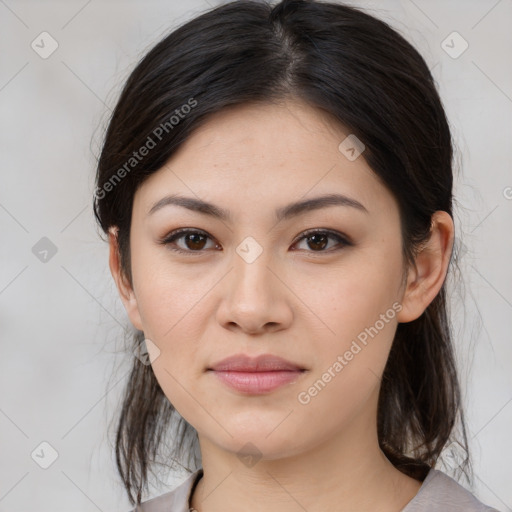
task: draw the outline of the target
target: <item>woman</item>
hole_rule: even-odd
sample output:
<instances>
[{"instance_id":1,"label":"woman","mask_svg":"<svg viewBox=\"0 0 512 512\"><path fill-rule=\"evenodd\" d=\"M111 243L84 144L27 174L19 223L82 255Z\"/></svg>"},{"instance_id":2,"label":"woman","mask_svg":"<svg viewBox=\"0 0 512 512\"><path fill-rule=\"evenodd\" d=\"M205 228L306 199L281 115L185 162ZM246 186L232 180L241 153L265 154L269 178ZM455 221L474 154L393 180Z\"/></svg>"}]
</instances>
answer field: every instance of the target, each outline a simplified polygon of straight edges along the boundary
<instances>
[{"instance_id":1,"label":"woman","mask_svg":"<svg viewBox=\"0 0 512 512\"><path fill-rule=\"evenodd\" d=\"M491 510L448 475L434 468L444 447L459 447L460 471L468 474L470 462L446 304L445 279L455 257L452 211L452 145L448 123L428 67L415 49L384 22L345 5L298 0L285 0L274 6L263 2L237 1L214 9L179 27L149 51L129 77L110 121L98 165L94 213L110 244L110 269L136 334L130 348L136 355L119 417L116 445L117 464L131 503L145 511L296 510L376 511ZM141 503L148 472L159 453L169 460L193 455L198 448L201 462L177 489ZM171 454L160 449L167 434L174 449Z\"/></svg>"}]
</instances>

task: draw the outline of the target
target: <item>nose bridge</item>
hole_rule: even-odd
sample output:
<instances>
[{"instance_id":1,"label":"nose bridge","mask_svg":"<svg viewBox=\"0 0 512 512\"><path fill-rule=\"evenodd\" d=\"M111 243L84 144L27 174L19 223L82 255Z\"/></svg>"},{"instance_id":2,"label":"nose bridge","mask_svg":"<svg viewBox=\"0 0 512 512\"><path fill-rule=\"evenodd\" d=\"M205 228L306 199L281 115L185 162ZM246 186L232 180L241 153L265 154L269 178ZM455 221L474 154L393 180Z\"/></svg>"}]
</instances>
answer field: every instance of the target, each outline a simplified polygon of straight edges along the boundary
<instances>
[{"instance_id":1,"label":"nose bridge","mask_svg":"<svg viewBox=\"0 0 512 512\"><path fill-rule=\"evenodd\" d=\"M237 246L233 259L234 271L232 277L234 281L235 293L239 298L252 302L258 299L262 302L267 299L273 287L271 281L273 277L272 273L268 268L272 259L271 249L265 248L252 237L247 237Z\"/></svg>"},{"instance_id":2,"label":"nose bridge","mask_svg":"<svg viewBox=\"0 0 512 512\"><path fill-rule=\"evenodd\" d=\"M219 309L219 321L226 326L236 324L244 330L255 332L270 324L274 327L288 323L291 319L291 311L283 289L275 275L275 270L271 270L273 255L271 249L266 249L252 237L248 237L239 244L233 255L232 268L228 280L228 289L222 298L222 303Z\"/></svg>"}]
</instances>

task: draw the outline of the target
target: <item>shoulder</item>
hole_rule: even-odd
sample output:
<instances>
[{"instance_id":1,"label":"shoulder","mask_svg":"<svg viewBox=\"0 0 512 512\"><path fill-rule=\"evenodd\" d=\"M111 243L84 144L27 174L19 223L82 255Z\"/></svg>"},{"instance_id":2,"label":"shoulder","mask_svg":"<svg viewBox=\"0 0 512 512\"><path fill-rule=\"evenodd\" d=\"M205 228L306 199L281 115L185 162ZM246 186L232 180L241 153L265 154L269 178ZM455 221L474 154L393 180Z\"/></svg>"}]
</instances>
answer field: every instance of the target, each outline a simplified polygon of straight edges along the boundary
<instances>
[{"instance_id":1,"label":"shoulder","mask_svg":"<svg viewBox=\"0 0 512 512\"><path fill-rule=\"evenodd\" d=\"M202 467L186 477L186 479L171 491L143 502L129 512L189 512L189 499L193 489L203 474Z\"/></svg>"},{"instance_id":2,"label":"shoulder","mask_svg":"<svg viewBox=\"0 0 512 512\"><path fill-rule=\"evenodd\" d=\"M431 469L428 474L416 496L407 505L401 512L439 512L449 510L452 512L500 512L495 509L489 507L481 502L468 490L451 477L440 471L435 469Z\"/></svg>"}]
</instances>

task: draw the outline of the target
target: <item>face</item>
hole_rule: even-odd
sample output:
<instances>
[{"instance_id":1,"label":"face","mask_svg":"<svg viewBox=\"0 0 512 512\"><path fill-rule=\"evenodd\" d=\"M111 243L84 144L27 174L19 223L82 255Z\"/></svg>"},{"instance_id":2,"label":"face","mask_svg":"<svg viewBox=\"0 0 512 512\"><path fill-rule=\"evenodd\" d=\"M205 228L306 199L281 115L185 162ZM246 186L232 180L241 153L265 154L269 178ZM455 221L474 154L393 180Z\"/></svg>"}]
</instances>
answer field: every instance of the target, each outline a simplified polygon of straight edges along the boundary
<instances>
[{"instance_id":1,"label":"face","mask_svg":"<svg viewBox=\"0 0 512 512\"><path fill-rule=\"evenodd\" d=\"M350 133L323 113L299 102L279 105L243 105L215 114L189 138L169 162L145 181L135 194L130 235L133 295L125 303L132 322L151 342L152 367L164 394L204 440L235 453L251 442L265 458L274 459L306 451L353 427L360 418L374 416L381 377L393 339L401 309L403 269L399 212L395 199L366 164L363 156L349 159L338 147ZM273 390L254 392L234 389L209 369L221 359L240 354L251 356L270 354L286 359L304 369ZM196 209L160 200L172 195L207 202L215 208ZM345 200L310 203L310 208L285 208L329 195L345 196Z\"/></svg>"}]
</instances>

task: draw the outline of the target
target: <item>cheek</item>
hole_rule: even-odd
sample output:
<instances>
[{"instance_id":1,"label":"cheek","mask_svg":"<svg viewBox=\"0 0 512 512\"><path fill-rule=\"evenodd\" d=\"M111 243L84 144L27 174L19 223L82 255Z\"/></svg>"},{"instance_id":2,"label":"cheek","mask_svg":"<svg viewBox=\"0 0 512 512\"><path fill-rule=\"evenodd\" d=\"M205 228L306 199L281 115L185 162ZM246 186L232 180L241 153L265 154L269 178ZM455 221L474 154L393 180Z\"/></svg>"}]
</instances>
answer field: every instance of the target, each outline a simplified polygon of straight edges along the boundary
<instances>
[{"instance_id":1,"label":"cheek","mask_svg":"<svg viewBox=\"0 0 512 512\"><path fill-rule=\"evenodd\" d=\"M148 280L141 290L141 315L145 336L153 341L158 348L158 356L152 363L153 372L166 397L184 418L195 423L201 414L201 390L196 386L204 376L204 355L201 351L201 340L204 340L204 319L208 317L205 307L206 303L200 300L204 293L182 283L186 288L186 292L182 293L178 278L171 279L160 275L156 281Z\"/></svg>"},{"instance_id":2,"label":"cheek","mask_svg":"<svg viewBox=\"0 0 512 512\"><path fill-rule=\"evenodd\" d=\"M383 373L396 330L396 317L401 305L393 301L383 281L381 289L377 290L375 281L356 279L339 285L326 301L323 319L336 334L316 341L314 349L316 360L315 368L311 375L297 391L295 408L308 424L319 426L326 436L337 431L364 411L374 412L370 402L375 406Z\"/></svg>"},{"instance_id":3,"label":"cheek","mask_svg":"<svg viewBox=\"0 0 512 512\"><path fill-rule=\"evenodd\" d=\"M401 308L396 291L401 276L400 261L395 254L391 255L383 253L378 255L374 252L370 259L360 258L358 262L334 273L326 279L322 279L323 288L329 292L321 294L319 288L308 298L315 304L311 309L320 312L319 316L330 329L329 335L315 343L319 366L309 382L316 387L309 394L306 390L305 401L309 401L328 407L329 401L343 397L344 403L353 407L371 393L380 384L379 380L385 367L396 330L397 321L396 317Z\"/></svg>"},{"instance_id":4,"label":"cheek","mask_svg":"<svg viewBox=\"0 0 512 512\"><path fill-rule=\"evenodd\" d=\"M311 294L306 299L312 310L319 312L319 316L331 330L331 335L342 344L364 332L377 322L377 328L383 332L384 337L391 335L389 325L396 322L396 313L399 308L397 290L401 275L399 265L392 261L385 264L374 257L369 261L360 260L357 265L351 265L322 277L322 286L317 286ZM380 321L383 314L385 325Z\"/></svg>"},{"instance_id":5,"label":"cheek","mask_svg":"<svg viewBox=\"0 0 512 512\"><path fill-rule=\"evenodd\" d=\"M157 346L156 359L152 360L152 367L156 378L167 398L183 416L187 417L192 406L190 396L201 396L195 386L203 377L204 357L199 346L204 337L204 319L209 317L205 309L206 301L201 301L204 291L203 287L189 282L181 276L169 274L155 267L153 272L140 281L137 297L145 337Z\"/></svg>"},{"instance_id":6,"label":"cheek","mask_svg":"<svg viewBox=\"0 0 512 512\"><path fill-rule=\"evenodd\" d=\"M184 265L171 264L169 255L160 247L151 247L151 241L145 241L134 248L132 259L133 276L138 307L146 337L155 340L162 350L180 338L177 334L186 326L193 329L196 324L190 321L190 317L197 317L198 306L202 297L215 283L213 276L199 270L195 265L191 264L186 269ZM192 338L193 332L189 330L187 338Z\"/></svg>"}]
</instances>

